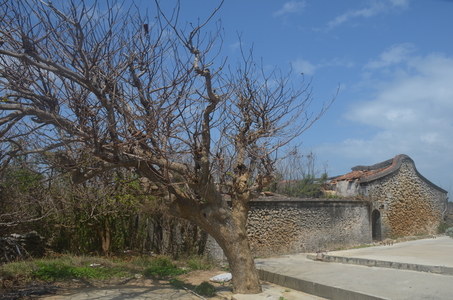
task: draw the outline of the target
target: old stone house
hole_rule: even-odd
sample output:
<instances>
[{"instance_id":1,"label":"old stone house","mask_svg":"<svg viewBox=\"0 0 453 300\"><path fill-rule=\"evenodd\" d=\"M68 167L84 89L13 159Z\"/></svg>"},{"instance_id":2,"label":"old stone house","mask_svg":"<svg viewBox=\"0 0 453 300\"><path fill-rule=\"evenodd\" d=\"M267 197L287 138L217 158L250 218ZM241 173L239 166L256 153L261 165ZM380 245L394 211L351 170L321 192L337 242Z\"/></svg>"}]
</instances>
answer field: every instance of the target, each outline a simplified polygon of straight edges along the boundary
<instances>
[{"instance_id":1,"label":"old stone house","mask_svg":"<svg viewBox=\"0 0 453 300\"><path fill-rule=\"evenodd\" d=\"M437 233L437 229L447 207L447 191L437 186L424 177L418 172L412 159L403 153L389 160L370 166L357 166L352 168L352 172L336 178L331 182L331 188L337 196L353 198L358 197L371 202L371 216L372 238L379 240L383 238L422 234L432 234Z\"/></svg>"},{"instance_id":2,"label":"old stone house","mask_svg":"<svg viewBox=\"0 0 453 300\"><path fill-rule=\"evenodd\" d=\"M251 202L247 228L251 248L255 256L264 256L293 253L321 251L366 244L389 237L407 236L421 234L435 234L447 207L447 191L433 184L418 172L413 161L409 156L402 154L392 159L370 166L359 166L352 168L352 172L335 178L328 184L332 197L321 199L306 199L287 197L279 195L265 196ZM221 250L213 241L211 251L218 251L212 257L222 257Z\"/></svg>"}]
</instances>

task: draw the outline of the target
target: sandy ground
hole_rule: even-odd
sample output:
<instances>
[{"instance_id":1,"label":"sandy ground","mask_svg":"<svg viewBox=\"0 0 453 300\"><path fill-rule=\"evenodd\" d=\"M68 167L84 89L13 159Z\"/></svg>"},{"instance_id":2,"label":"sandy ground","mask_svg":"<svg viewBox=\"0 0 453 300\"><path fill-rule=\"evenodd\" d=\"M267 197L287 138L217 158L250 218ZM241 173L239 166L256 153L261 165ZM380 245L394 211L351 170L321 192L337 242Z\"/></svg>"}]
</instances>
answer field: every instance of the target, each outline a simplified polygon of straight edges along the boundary
<instances>
[{"instance_id":1,"label":"sandy ground","mask_svg":"<svg viewBox=\"0 0 453 300\"><path fill-rule=\"evenodd\" d=\"M120 279L105 281L87 281L78 279L59 282L55 282L51 284L40 282L33 282L27 285L22 284L19 279L3 282L0 291L0 300L12 300L21 299L25 300L34 299L44 299L51 300L70 299L71 295L83 293L84 291L91 292L98 290L103 290L123 288L132 288L137 287L144 288L161 293L173 294L177 289L172 288L168 280L161 280L145 278ZM195 271L179 276L178 279L194 287L205 281L209 281L209 279L217 275L226 272L217 269L207 271L203 270ZM213 299L230 299L232 294L231 287L227 282L223 284L219 283L209 282L216 287L217 295ZM191 299L192 295L188 290L178 291L182 295L186 294L190 297L177 297L183 299ZM194 295L193 295L193 299L201 299Z\"/></svg>"}]
</instances>

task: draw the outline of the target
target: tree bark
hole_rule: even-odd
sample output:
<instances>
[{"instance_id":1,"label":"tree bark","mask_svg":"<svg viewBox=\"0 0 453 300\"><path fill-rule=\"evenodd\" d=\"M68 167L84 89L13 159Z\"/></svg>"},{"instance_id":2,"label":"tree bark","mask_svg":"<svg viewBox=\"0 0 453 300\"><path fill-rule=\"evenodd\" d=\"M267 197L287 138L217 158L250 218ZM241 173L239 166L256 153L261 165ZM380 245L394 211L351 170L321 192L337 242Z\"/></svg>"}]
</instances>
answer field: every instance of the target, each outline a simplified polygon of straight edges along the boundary
<instances>
[{"instance_id":1,"label":"tree bark","mask_svg":"<svg viewBox=\"0 0 453 300\"><path fill-rule=\"evenodd\" d=\"M106 257L110 256L111 237L111 233L110 226L108 220L105 220L101 226L103 227L99 228L99 233L101 241L101 245L103 250L104 255L108 256Z\"/></svg>"},{"instance_id":2,"label":"tree bark","mask_svg":"<svg viewBox=\"0 0 453 300\"><path fill-rule=\"evenodd\" d=\"M216 241L220 244L228 260L231 272L233 276L233 293L250 294L260 293L262 291L258 274L250 247L245 226L232 225L227 228L229 235L222 237L216 237Z\"/></svg>"},{"instance_id":3,"label":"tree bark","mask_svg":"<svg viewBox=\"0 0 453 300\"><path fill-rule=\"evenodd\" d=\"M249 208L248 201L243 202L237 199L233 199L231 208L224 199L219 206L211 203L206 205L200 210L197 218L192 218L197 215L192 212L188 219L193 221L197 224L213 237L222 249L228 261L233 280L233 292L244 294L256 294L262 291L258 273L255 265L248 238L246 226ZM184 216L184 212L189 212L180 206L183 210L181 216Z\"/></svg>"}]
</instances>

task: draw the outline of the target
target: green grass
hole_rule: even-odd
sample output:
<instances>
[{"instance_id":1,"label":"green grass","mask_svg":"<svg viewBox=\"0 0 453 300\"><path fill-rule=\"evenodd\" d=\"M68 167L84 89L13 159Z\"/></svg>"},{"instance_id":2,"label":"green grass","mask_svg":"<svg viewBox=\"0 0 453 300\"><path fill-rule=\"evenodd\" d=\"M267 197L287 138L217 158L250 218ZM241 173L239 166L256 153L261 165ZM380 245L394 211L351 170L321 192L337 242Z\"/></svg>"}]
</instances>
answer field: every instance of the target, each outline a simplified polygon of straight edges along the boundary
<instances>
[{"instance_id":1,"label":"green grass","mask_svg":"<svg viewBox=\"0 0 453 300\"><path fill-rule=\"evenodd\" d=\"M206 257L202 256L192 256L184 260L186 265L188 269L193 270L210 270L214 268L214 264Z\"/></svg>"},{"instance_id":2,"label":"green grass","mask_svg":"<svg viewBox=\"0 0 453 300\"><path fill-rule=\"evenodd\" d=\"M47 281L65 280L73 278L82 278L87 280L94 279L105 280L105 279L122 277L129 278L139 273L149 277L168 278L184 274L192 270L208 270L214 267L206 258L195 256L191 257L175 262L168 257L164 256L151 257L147 256L138 256L131 259L125 260L118 258L107 258L80 256L63 255L56 258L37 259L30 261L22 261L5 264L0 269L0 277L9 278L21 278L27 281L31 281L37 279Z\"/></svg>"},{"instance_id":3,"label":"green grass","mask_svg":"<svg viewBox=\"0 0 453 300\"><path fill-rule=\"evenodd\" d=\"M145 269L143 273L146 277L152 276L156 276L160 278L164 278L165 277L181 275L187 273L187 270L182 269L177 267L177 265L169 258L165 256L158 256L150 262L150 266Z\"/></svg>"},{"instance_id":4,"label":"green grass","mask_svg":"<svg viewBox=\"0 0 453 300\"><path fill-rule=\"evenodd\" d=\"M106 267L98 266L92 267L88 265L84 266L72 266L59 261L42 261L35 264L39 268L32 272L32 276L45 281L49 281L62 280L74 278L94 279L98 279L102 280L114 277L122 277L130 275L127 271L120 267Z\"/></svg>"},{"instance_id":5,"label":"green grass","mask_svg":"<svg viewBox=\"0 0 453 300\"><path fill-rule=\"evenodd\" d=\"M99 279L105 279L115 277L133 276L132 271L120 264L116 264L104 259L98 258L78 257L65 256L55 259L41 259L30 261L23 261L4 264L0 270L0 277L10 278L13 277L19 277L29 281L36 279L47 281L64 280L72 278ZM90 267L90 264L96 264L96 267Z\"/></svg>"},{"instance_id":6,"label":"green grass","mask_svg":"<svg viewBox=\"0 0 453 300\"><path fill-rule=\"evenodd\" d=\"M31 275L34 271L38 269L38 268L34 262L26 261L20 261L18 262L8 263L1 266L0 271L0 277L8 278L15 277L21 277L27 280L27 281L31 281L32 280Z\"/></svg>"}]
</instances>

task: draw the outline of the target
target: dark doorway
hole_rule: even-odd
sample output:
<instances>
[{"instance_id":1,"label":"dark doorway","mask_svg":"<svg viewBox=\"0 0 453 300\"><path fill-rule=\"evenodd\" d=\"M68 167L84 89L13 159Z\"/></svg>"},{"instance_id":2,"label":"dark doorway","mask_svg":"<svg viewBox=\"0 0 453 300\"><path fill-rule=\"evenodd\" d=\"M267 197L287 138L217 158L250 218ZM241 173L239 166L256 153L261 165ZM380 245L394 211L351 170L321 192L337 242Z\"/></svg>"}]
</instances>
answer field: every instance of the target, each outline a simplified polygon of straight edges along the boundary
<instances>
[{"instance_id":1,"label":"dark doorway","mask_svg":"<svg viewBox=\"0 0 453 300\"><path fill-rule=\"evenodd\" d=\"M381 215L379 211L375 209L372 213L372 239L380 241L382 239L381 236Z\"/></svg>"}]
</instances>

